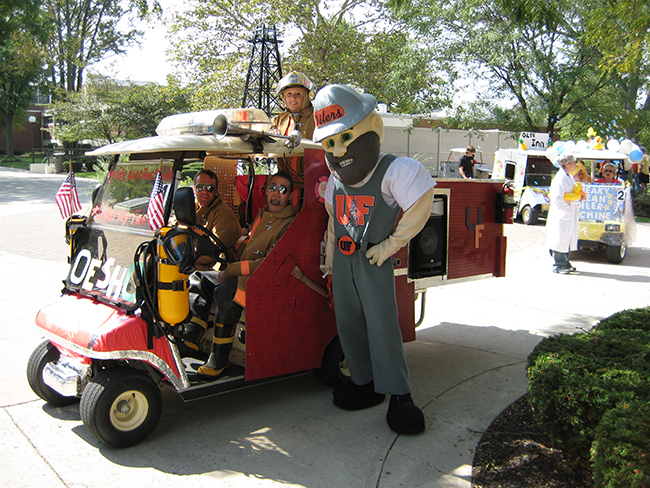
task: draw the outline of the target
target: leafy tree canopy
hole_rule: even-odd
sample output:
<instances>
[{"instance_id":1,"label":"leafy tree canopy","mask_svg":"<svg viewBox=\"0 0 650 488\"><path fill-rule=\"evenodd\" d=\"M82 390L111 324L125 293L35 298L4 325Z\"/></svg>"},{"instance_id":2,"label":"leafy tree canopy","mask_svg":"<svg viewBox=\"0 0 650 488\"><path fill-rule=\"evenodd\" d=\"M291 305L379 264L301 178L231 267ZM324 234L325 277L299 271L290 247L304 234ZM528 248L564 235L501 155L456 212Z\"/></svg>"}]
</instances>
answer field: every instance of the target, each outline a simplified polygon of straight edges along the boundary
<instances>
[{"instance_id":1,"label":"leafy tree canopy","mask_svg":"<svg viewBox=\"0 0 650 488\"><path fill-rule=\"evenodd\" d=\"M101 60L109 54L123 54L127 48L135 44L143 33L131 25L134 19L148 19L161 14L161 9L157 0L72 0L63 2L59 0L45 0L45 14L51 19L54 31L51 37L48 63L52 85L70 91L79 91L83 86L85 69L90 65ZM123 25L129 26L124 30Z\"/></svg>"},{"instance_id":2,"label":"leafy tree canopy","mask_svg":"<svg viewBox=\"0 0 650 488\"><path fill-rule=\"evenodd\" d=\"M170 84L162 86L153 83L141 85L131 83L123 84L99 75L90 75L84 91L77 93L63 93L61 99L50 106L55 125L51 132L54 137L66 142L75 142L87 139L105 141L109 143L124 139L133 139L155 135L155 129L160 120L167 115L189 111L191 94L187 89L183 89L172 79Z\"/></svg>"},{"instance_id":3,"label":"leafy tree canopy","mask_svg":"<svg viewBox=\"0 0 650 488\"><path fill-rule=\"evenodd\" d=\"M17 116L25 111L32 100L37 86L42 80L44 72L43 68L44 42L48 35L47 23L36 14L40 4L36 1L18 1L10 0L0 5L0 115L7 142L7 154L13 157L13 125Z\"/></svg>"},{"instance_id":4,"label":"leafy tree canopy","mask_svg":"<svg viewBox=\"0 0 650 488\"><path fill-rule=\"evenodd\" d=\"M303 2L272 2L268 0L207 0L194 3L187 9L175 15L172 28L175 41L174 58L185 74L183 79L197 87L196 110L241 105L251 49L250 38L253 30L264 25L275 25L278 32L284 33L281 48L283 55L283 74L293 69L304 72L315 84L317 88L329 83L347 83L374 94L380 101L401 112L421 112L440 107L447 103L446 81L439 75L440 69L432 60L430 50L415 41L409 34L405 24L392 17L382 0L346 0L336 3L314 0Z\"/></svg>"}]
</instances>

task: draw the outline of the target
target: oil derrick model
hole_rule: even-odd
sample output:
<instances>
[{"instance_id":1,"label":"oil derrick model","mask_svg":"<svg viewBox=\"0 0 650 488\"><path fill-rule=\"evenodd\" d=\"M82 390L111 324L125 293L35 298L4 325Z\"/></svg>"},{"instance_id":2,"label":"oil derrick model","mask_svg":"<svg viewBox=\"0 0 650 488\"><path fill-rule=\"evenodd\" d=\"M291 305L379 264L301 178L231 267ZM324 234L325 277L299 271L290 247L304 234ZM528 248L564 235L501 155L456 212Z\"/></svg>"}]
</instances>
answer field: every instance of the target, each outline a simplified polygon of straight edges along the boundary
<instances>
[{"instance_id":1,"label":"oil derrick model","mask_svg":"<svg viewBox=\"0 0 650 488\"><path fill-rule=\"evenodd\" d=\"M264 26L255 30L253 38L249 40L253 45L246 79L246 83L242 105L243 108L257 108L262 110L270 116L277 114L281 111L275 91L276 84L282 77L282 71L278 46L282 41L278 39L275 26L268 28Z\"/></svg>"}]
</instances>

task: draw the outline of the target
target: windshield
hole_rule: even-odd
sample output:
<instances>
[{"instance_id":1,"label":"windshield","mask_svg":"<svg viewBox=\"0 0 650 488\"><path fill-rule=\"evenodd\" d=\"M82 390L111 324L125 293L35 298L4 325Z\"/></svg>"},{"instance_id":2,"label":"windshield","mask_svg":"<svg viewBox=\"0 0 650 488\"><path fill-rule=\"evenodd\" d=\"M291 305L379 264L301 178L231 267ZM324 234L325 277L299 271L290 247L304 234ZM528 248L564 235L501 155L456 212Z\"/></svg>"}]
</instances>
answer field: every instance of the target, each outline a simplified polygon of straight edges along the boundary
<instances>
[{"instance_id":1,"label":"windshield","mask_svg":"<svg viewBox=\"0 0 650 488\"><path fill-rule=\"evenodd\" d=\"M525 186L534 187L546 187L550 186L553 176L557 172L557 168L545 157L529 156L527 165Z\"/></svg>"},{"instance_id":2,"label":"windshield","mask_svg":"<svg viewBox=\"0 0 650 488\"><path fill-rule=\"evenodd\" d=\"M141 243L153 240L154 233L149 224L147 213L154 183L159 170L162 178L163 192L163 207L169 194L167 190L172 182L172 162L149 161L145 162L120 162L110 170L94 202L94 206L86 225L78 229L72 236L70 270L66 280L66 287L85 295L90 295L102 301L116 304L131 310L137 306L134 277L134 255Z\"/></svg>"}]
</instances>

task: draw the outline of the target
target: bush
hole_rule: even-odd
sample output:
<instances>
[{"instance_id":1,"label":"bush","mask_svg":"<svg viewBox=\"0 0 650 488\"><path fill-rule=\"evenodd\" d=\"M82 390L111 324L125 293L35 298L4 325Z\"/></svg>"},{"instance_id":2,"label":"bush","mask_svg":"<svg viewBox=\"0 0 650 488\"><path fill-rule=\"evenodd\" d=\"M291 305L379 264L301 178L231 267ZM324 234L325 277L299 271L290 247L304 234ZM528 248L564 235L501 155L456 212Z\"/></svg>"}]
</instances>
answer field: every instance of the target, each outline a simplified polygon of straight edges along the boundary
<instances>
[{"instance_id":1,"label":"bush","mask_svg":"<svg viewBox=\"0 0 650 488\"><path fill-rule=\"evenodd\" d=\"M605 413L595 432L595 439L591 447L592 473L595 485L610 488L645 488L650 487L650 460L648 450L648 439L650 439L650 403L643 401L635 401L630 403L623 403Z\"/></svg>"},{"instance_id":2,"label":"bush","mask_svg":"<svg viewBox=\"0 0 650 488\"><path fill-rule=\"evenodd\" d=\"M528 357L529 399L537 420L556 443L579 462L584 462L588 459L591 447L602 429L601 423L610 413L621 405L628 405L638 402L650 403L650 308L620 312L604 320L590 332L571 335L562 334L542 340ZM601 436L607 437L609 431L614 436L625 435L610 427ZM645 439L645 452L650 452L650 438Z\"/></svg>"},{"instance_id":3,"label":"bush","mask_svg":"<svg viewBox=\"0 0 650 488\"><path fill-rule=\"evenodd\" d=\"M204 168L204 163L201 161L197 162L193 162L185 165L181 171L181 180L189 179L192 180L196 174Z\"/></svg>"},{"instance_id":4,"label":"bush","mask_svg":"<svg viewBox=\"0 0 650 488\"><path fill-rule=\"evenodd\" d=\"M650 191L646 190L647 191L635 192L633 195L633 207L635 216L644 217L650 218Z\"/></svg>"},{"instance_id":5,"label":"bush","mask_svg":"<svg viewBox=\"0 0 650 488\"><path fill-rule=\"evenodd\" d=\"M78 173L82 172L84 165L85 164L81 161L70 160L68 161L63 162L62 166L63 172L67 173L70 169L70 165L72 164L72 170L74 173Z\"/></svg>"}]
</instances>

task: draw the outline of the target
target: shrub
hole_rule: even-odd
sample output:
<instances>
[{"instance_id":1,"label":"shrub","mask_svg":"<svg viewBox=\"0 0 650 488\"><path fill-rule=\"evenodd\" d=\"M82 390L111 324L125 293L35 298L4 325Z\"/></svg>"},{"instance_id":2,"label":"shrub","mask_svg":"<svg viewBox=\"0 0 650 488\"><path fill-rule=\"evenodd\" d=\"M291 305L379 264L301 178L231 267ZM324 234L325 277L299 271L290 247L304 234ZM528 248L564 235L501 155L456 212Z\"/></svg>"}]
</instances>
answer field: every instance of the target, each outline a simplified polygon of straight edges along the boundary
<instances>
[{"instance_id":1,"label":"shrub","mask_svg":"<svg viewBox=\"0 0 650 488\"><path fill-rule=\"evenodd\" d=\"M650 191L646 190L633 194L633 207L635 216L644 217L650 217Z\"/></svg>"},{"instance_id":2,"label":"shrub","mask_svg":"<svg viewBox=\"0 0 650 488\"><path fill-rule=\"evenodd\" d=\"M201 161L197 162L193 162L185 165L181 171L181 180L188 179L193 180L194 176L200 171L204 168L204 163Z\"/></svg>"},{"instance_id":3,"label":"shrub","mask_svg":"<svg viewBox=\"0 0 650 488\"><path fill-rule=\"evenodd\" d=\"M570 455L584 461L595 438L597 429L604 415L617 406L642 399L650 403L650 326L649 322L650 308L619 312L603 321L590 332L572 335L561 334L542 340L528 358L529 400L538 421L546 430L550 437Z\"/></svg>"},{"instance_id":4,"label":"shrub","mask_svg":"<svg viewBox=\"0 0 650 488\"><path fill-rule=\"evenodd\" d=\"M648 449L648 441L650 437L650 404L646 401L634 401L629 403L623 403L606 412L595 430L595 439L591 448L592 473L595 485L610 488L645 488L650 487L650 461Z\"/></svg>"}]
</instances>

